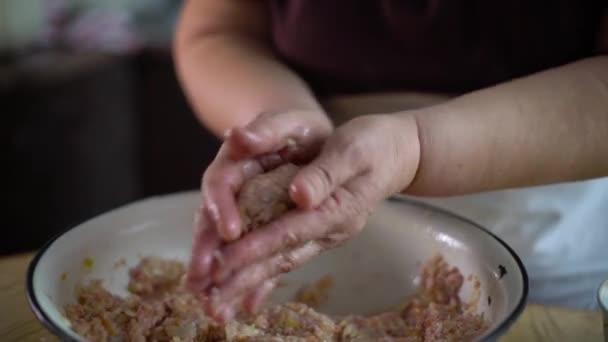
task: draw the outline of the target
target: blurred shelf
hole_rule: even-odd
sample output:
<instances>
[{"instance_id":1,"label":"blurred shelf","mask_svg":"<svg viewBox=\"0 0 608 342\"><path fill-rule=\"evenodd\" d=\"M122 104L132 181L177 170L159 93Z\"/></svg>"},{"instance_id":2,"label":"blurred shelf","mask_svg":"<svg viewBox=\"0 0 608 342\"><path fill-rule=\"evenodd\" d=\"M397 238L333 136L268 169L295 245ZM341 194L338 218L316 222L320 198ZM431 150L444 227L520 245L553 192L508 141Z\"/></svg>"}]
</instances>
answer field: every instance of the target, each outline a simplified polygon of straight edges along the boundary
<instances>
[{"instance_id":1,"label":"blurred shelf","mask_svg":"<svg viewBox=\"0 0 608 342\"><path fill-rule=\"evenodd\" d=\"M36 248L57 232L108 210L143 197L197 188L203 170L212 159L218 146L218 141L200 126L189 107L175 76L169 49L150 49L128 56L50 53L46 55L31 56L0 68L0 97L3 103L3 123L0 127L0 151L7 161L1 171L5 193L0 203L5 211L3 226L10 227L9 237L0 243L0 255Z\"/></svg>"}]
</instances>

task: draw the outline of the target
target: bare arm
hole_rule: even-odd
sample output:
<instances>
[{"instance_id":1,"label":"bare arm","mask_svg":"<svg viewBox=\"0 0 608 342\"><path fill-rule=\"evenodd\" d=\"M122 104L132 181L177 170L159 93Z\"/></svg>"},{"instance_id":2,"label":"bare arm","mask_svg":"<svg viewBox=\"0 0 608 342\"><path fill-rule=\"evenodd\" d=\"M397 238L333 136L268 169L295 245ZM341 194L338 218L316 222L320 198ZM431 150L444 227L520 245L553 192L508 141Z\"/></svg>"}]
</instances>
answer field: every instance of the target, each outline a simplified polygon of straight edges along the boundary
<instances>
[{"instance_id":1,"label":"bare arm","mask_svg":"<svg viewBox=\"0 0 608 342\"><path fill-rule=\"evenodd\" d=\"M186 0L183 8L175 39L174 52L178 75L188 97L199 119L217 135L221 135L226 129L247 124L255 118L259 113L292 110L299 110L317 113L321 112L320 106L304 82L294 73L276 59L270 46L269 19L265 1L234 0Z\"/></svg>"},{"instance_id":2,"label":"bare arm","mask_svg":"<svg viewBox=\"0 0 608 342\"><path fill-rule=\"evenodd\" d=\"M333 102L341 111L355 113L365 112L390 114L364 115L340 126L328 137L317 157L300 169L289 186L290 196L301 208L315 208L315 210L298 210L287 213L264 228L253 231L218 250L222 258L221 271L213 272L205 265L199 273L200 280L212 278L225 303L248 291L264 280L298 267L323 250L338 246L363 229L372 208L389 195L402 190L415 195L453 195L499 189L584 179L608 175L608 55L584 60L445 101L441 98L386 96L352 97L343 103ZM199 260L213 260L209 252ZM406 110L402 106L423 108Z\"/></svg>"},{"instance_id":3,"label":"bare arm","mask_svg":"<svg viewBox=\"0 0 608 342\"><path fill-rule=\"evenodd\" d=\"M438 196L470 193L504 188L519 187L586 179L608 175L608 55L585 60L466 95L444 103L413 112L419 128L420 144L420 163L416 178L406 190L409 194ZM411 116L411 112L404 112L403 116Z\"/></svg>"},{"instance_id":4,"label":"bare arm","mask_svg":"<svg viewBox=\"0 0 608 342\"><path fill-rule=\"evenodd\" d=\"M327 112L330 113L335 124L339 125L356 117L371 113L391 113L422 108L438 104L447 101L454 95L431 93L409 92L395 92L391 93L378 93L347 95L334 96L322 102Z\"/></svg>"}]
</instances>

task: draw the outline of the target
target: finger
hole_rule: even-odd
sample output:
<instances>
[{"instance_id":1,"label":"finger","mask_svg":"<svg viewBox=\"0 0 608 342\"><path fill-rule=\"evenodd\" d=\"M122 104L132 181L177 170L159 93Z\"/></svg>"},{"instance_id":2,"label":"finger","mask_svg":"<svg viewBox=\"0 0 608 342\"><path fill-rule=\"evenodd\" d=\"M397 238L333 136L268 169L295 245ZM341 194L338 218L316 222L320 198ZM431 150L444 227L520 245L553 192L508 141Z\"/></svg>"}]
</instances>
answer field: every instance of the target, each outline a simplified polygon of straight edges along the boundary
<instances>
[{"instance_id":1,"label":"finger","mask_svg":"<svg viewBox=\"0 0 608 342\"><path fill-rule=\"evenodd\" d=\"M263 304L272 292L276 287L280 277L276 277L271 279L264 282L261 287L255 290L251 293L245 296L243 303L243 308L247 313L252 314L256 314L261 308Z\"/></svg>"},{"instance_id":2,"label":"finger","mask_svg":"<svg viewBox=\"0 0 608 342\"><path fill-rule=\"evenodd\" d=\"M294 178L290 187L290 195L293 201L301 208L309 209L317 207L330 196L335 189L365 170L367 154L364 144L358 141L349 139L339 136L335 136L326 142L319 156L306 166L302 168Z\"/></svg>"},{"instance_id":3,"label":"finger","mask_svg":"<svg viewBox=\"0 0 608 342\"><path fill-rule=\"evenodd\" d=\"M241 309L245 296L239 296L235 297L223 302L219 301L219 291L216 287L214 294L208 300L203 302L204 306L205 313L210 317L220 323L225 323L233 319L236 315Z\"/></svg>"},{"instance_id":4,"label":"finger","mask_svg":"<svg viewBox=\"0 0 608 342\"><path fill-rule=\"evenodd\" d=\"M203 204L207 209L216 229L221 237L228 242L237 239L241 233L241 224L240 215L235 198L235 194L248 177L249 178L264 171L259 162L255 160L248 159L237 161L222 161L209 167L205 173L202 183Z\"/></svg>"},{"instance_id":5,"label":"finger","mask_svg":"<svg viewBox=\"0 0 608 342\"><path fill-rule=\"evenodd\" d=\"M288 160L284 158L278 153L270 153L268 154L262 155L258 157L256 157L256 159L261 167L264 171L265 172L273 169L287 162Z\"/></svg>"},{"instance_id":6,"label":"finger","mask_svg":"<svg viewBox=\"0 0 608 342\"><path fill-rule=\"evenodd\" d=\"M297 210L286 213L264 227L248 233L239 240L224 246L220 252L224 263L219 267L213 266L212 276L215 283L220 283L229 277L233 271L237 270L270 257L280 251L327 235L339 219L334 212L304 211Z\"/></svg>"},{"instance_id":7,"label":"finger","mask_svg":"<svg viewBox=\"0 0 608 342\"><path fill-rule=\"evenodd\" d=\"M241 140L237 138L236 140L234 137L234 132L238 129L235 127L226 130L223 135L223 142L222 148L225 144L227 146L221 154L219 152L218 155L223 159L231 159L235 160L242 159L241 156L245 156L249 155L247 146L243 144Z\"/></svg>"},{"instance_id":8,"label":"finger","mask_svg":"<svg viewBox=\"0 0 608 342\"><path fill-rule=\"evenodd\" d=\"M322 252L323 246L315 241L311 241L291 250L278 253L270 258L261 262L247 267L239 271L223 283L218 286L220 297L220 302L228 301L251 291L261 286L264 281L275 277L282 273L286 273L299 267L312 258Z\"/></svg>"},{"instance_id":9,"label":"finger","mask_svg":"<svg viewBox=\"0 0 608 342\"><path fill-rule=\"evenodd\" d=\"M197 212L195 219L195 224L192 251L187 273L186 280L188 287L196 293L202 293L207 288L211 281L210 272L214 263L214 251L218 251L221 244L221 241L216 231L212 227L208 216L202 209Z\"/></svg>"},{"instance_id":10,"label":"finger","mask_svg":"<svg viewBox=\"0 0 608 342\"><path fill-rule=\"evenodd\" d=\"M322 119L314 119L318 122L306 122L307 117L311 113L296 111L274 115L268 115L262 116L250 123L245 127L233 129L230 136L230 140L235 142L235 146L239 146L246 152L248 156L254 156L271 152L276 152L282 149L291 141L294 145L307 146L319 140L321 135L327 134L327 132L322 132ZM241 149L234 151L237 156Z\"/></svg>"},{"instance_id":11,"label":"finger","mask_svg":"<svg viewBox=\"0 0 608 342\"><path fill-rule=\"evenodd\" d=\"M366 220L371 210L371 206L381 200L382 194L376 194L374 180L366 173L354 178L337 188L332 195L327 199L315 210L295 210L286 213L264 227L253 231L247 234L239 240L223 246L219 252L223 261L221 265L213 265L212 278L215 283L221 283L231 276L233 272L270 257L280 251L312 240L323 241L327 240L329 245L341 242L344 238L348 238L351 227L346 227L344 233L348 236L344 237L336 231L336 227L352 223L353 227L358 229Z\"/></svg>"}]
</instances>

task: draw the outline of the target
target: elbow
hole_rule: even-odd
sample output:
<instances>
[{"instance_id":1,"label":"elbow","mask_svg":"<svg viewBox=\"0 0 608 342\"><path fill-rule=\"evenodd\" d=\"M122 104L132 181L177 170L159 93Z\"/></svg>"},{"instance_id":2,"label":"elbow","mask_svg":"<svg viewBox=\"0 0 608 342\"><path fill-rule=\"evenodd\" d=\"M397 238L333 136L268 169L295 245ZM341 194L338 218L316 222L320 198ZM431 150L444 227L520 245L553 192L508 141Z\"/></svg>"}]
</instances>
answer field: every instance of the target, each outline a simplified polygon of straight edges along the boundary
<instances>
[{"instance_id":1,"label":"elbow","mask_svg":"<svg viewBox=\"0 0 608 342\"><path fill-rule=\"evenodd\" d=\"M176 25L175 30L173 37L171 50L173 59L176 66L178 73L183 61L185 54L191 45L192 37L191 29L188 27L191 25L186 25L183 10L182 13L179 17Z\"/></svg>"},{"instance_id":2,"label":"elbow","mask_svg":"<svg viewBox=\"0 0 608 342\"><path fill-rule=\"evenodd\" d=\"M179 64L193 47L198 45L206 38L222 31L213 20L207 19L203 16L195 16L191 13L193 10L188 8L188 2L181 11L176 24L172 44L172 52L174 60Z\"/></svg>"},{"instance_id":3,"label":"elbow","mask_svg":"<svg viewBox=\"0 0 608 342\"><path fill-rule=\"evenodd\" d=\"M188 51L192 50L192 45L190 37L191 33L184 29L182 25L178 24L175 31L171 50L175 73L183 88L186 86L184 77L187 73L186 71L188 63L188 55L190 54ZM185 87L183 90L186 91Z\"/></svg>"},{"instance_id":4,"label":"elbow","mask_svg":"<svg viewBox=\"0 0 608 342\"><path fill-rule=\"evenodd\" d=\"M186 72L197 59L195 55L200 55L201 46L211 37L220 31L217 26L205 21L204 18L193 20L192 15L183 10L178 20L173 37L171 51L177 77L183 82L188 72Z\"/></svg>"}]
</instances>

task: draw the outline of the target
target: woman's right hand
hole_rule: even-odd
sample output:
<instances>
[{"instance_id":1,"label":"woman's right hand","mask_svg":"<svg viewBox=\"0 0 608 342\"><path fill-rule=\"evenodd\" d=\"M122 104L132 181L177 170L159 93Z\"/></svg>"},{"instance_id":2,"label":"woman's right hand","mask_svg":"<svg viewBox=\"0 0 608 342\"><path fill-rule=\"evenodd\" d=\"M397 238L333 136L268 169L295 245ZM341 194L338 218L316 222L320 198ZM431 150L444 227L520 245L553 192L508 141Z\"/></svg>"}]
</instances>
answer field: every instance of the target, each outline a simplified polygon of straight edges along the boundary
<instances>
[{"instance_id":1,"label":"woman's right hand","mask_svg":"<svg viewBox=\"0 0 608 342\"><path fill-rule=\"evenodd\" d=\"M204 173L201 186L202 202L196 215L192 253L187 279L189 287L196 293L202 293L209 287L214 256L223 241L234 241L242 235L241 221L236 202L236 194L245 180L268 169L289 161L307 161L315 157L327 137L331 134L333 127L325 113L318 111L288 111L274 114L262 114L244 127L238 127L228 130L225 135L225 140L216 157ZM270 292L271 286L262 286L261 292L265 287L264 293L252 294L251 298L245 300L246 309L253 311L256 303L260 302L259 298Z\"/></svg>"}]
</instances>

